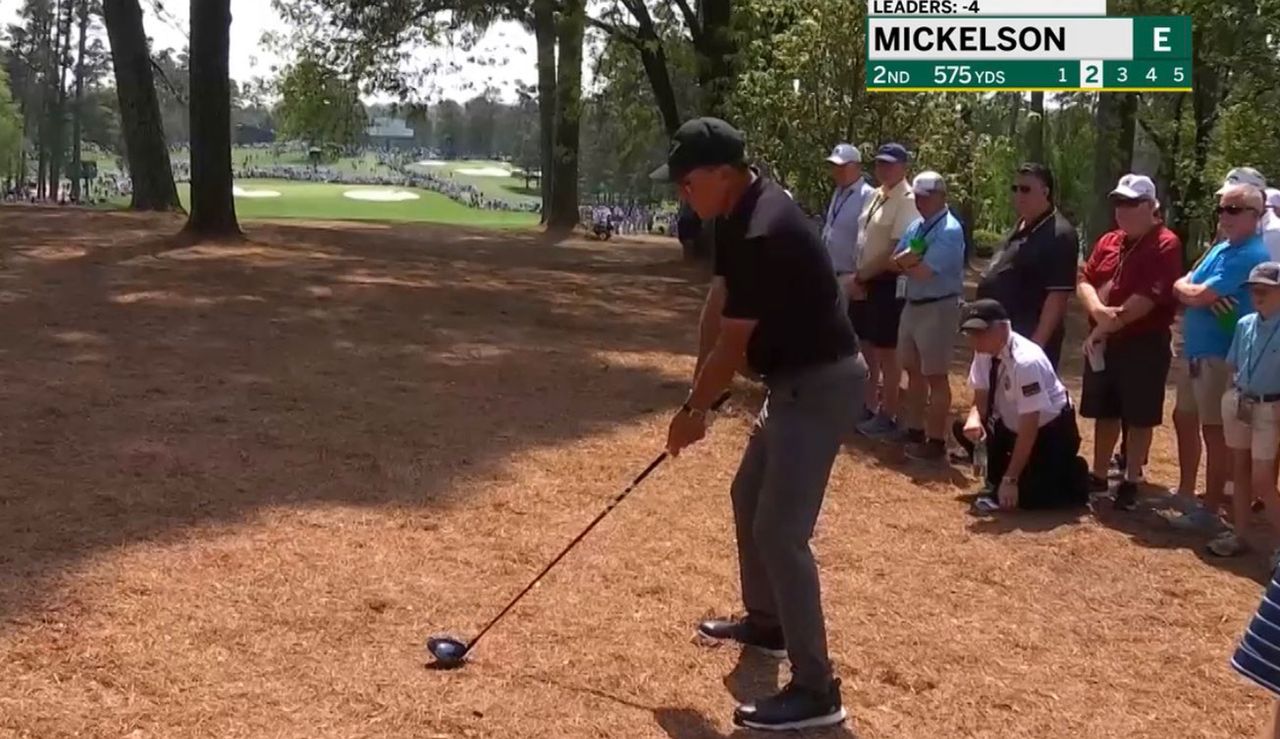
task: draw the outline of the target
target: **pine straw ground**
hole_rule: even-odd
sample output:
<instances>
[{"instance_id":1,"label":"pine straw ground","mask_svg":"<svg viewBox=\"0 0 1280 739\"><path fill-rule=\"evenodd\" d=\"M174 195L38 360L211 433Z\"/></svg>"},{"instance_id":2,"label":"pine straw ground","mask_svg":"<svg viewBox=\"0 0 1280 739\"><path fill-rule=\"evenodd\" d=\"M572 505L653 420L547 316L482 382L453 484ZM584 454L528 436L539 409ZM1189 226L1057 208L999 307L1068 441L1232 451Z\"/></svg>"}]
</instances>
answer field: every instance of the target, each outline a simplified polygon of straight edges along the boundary
<instances>
[{"instance_id":1,"label":"pine straw ground","mask_svg":"<svg viewBox=\"0 0 1280 739\"><path fill-rule=\"evenodd\" d=\"M249 246L166 249L173 218L0 208L0 669L0 737L591 737L705 739L735 735L728 720L734 696L754 696L786 676L775 664L690 642L696 618L738 606L727 489L758 394L745 384L706 443L657 472L480 646L473 664L455 673L424 670L423 638L436 631L472 634L660 448L669 410L683 398L702 282L668 243L541 244L532 236L413 226L257 224ZM1260 724L1266 700L1227 669L1228 656L1261 591L1262 561L1209 562L1150 511L1094 517L1021 516L990 524L966 515L968 481L958 472L923 474L882 452L859 447L839 460L816 544L822 565L831 642L853 720L825 737L1239 737ZM1151 477L1175 480L1169 432L1161 433Z\"/></svg>"}]
</instances>

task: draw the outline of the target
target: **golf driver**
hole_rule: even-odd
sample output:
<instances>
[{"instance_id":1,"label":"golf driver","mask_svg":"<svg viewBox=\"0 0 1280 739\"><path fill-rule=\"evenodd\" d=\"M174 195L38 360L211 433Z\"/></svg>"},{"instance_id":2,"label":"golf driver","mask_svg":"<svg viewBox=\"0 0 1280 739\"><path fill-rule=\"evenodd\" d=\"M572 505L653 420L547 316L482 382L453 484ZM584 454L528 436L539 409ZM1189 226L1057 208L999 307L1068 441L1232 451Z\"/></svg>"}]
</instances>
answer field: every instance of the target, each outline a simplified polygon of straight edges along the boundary
<instances>
[{"instance_id":1,"label":"golf driver","mask_svg":"<svg viewBox=\"0 0 1280 739\"><path fill-rule=\"evenodd\" d=\"M432 666L438 669L450 669L462 666L467 655L487 632L501 619L558 563L581 541L585 538L600 521L621 502L644 480L668 458L668 452L664 451L657 457L617 496L547 565L469 642L443 635L434 636L427 640L427 648L435 660ZM718 410L731 396L727 390L712 406L712 410Z\"/></svg>"}]
</instances>

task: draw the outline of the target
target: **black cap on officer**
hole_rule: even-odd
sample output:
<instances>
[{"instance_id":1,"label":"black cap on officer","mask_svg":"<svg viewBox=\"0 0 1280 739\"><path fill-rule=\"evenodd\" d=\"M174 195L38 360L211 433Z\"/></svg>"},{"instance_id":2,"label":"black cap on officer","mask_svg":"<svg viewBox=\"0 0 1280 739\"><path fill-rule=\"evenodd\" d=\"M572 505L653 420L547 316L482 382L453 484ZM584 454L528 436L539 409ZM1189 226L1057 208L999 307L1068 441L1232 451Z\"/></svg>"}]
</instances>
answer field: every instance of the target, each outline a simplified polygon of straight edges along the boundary
<instances>
[{"instance_id":1,"label":"black cap on officer","mask_svg":"<svg viewBox=\"0 0 1280 739\"><path fill-rule=\"evenodd\" d=\"M681 125L672 137L666 164L651 172L650 178L657 181L678 182L691 171L702 167L745 164L745 141L742 133L723 120L712 117L702 117L690 120Z\"/></svg>"},{"instance_id":2,"label":"black cap on officer","mask_svg":"<svg viewBox=\"0 0 1280 739\"><path fill-rule=\"evenodd\" d=\"M1006 322L1010 320L1007 312L1001 303L993 299L980 299L965 304L962 309L961 316L960 329L965 332L979 332L987 330L997 323Z\"/></svg>"}]
</instances>

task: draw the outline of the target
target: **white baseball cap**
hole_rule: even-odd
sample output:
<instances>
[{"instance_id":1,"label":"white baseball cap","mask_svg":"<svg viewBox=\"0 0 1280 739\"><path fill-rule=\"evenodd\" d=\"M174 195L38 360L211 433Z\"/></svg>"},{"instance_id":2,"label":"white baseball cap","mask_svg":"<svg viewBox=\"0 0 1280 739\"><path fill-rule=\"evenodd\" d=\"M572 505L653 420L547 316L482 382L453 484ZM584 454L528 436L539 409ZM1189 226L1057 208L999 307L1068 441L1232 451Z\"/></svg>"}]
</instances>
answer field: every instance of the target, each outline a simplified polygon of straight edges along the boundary
<instances>
[{"instance_id":1,"label":"white baseball cap","mask_svg":"<svg viewBox=\"0 0 1280 739\"><path fill-rule=\"evenodd\" d=\"M1271 208L1280 207L1280 189L1270 188L1265 189L1266 207Z\"/></svg>"},{"instance_id":2,"label":"white baseball cap","mask_svg":"<svg viewBox=\"0 0 1280 739\"><path fill-rule=\"evenodd\" d=\"M1266 178L1256 169L1249 167L1240 167L1230 170L1221 188L1217 191L1216 195L1221 195L1229 188L1236 185L1249 185L1261 189L1265 189L1267 185Z\"/></svg>"},{"instance_id":3,"label":"white baseball cap","mask_svg":"<svg viewBox=\"0 0 1280 739\"><path fill-rule=\"evenodd\" d=\"M1119 197L1131 200L1149 200L1157 203L1157 191L1154 183L1148 176L1130 173L1123 176L1109 195L1115 197Z\"/></svg>"},{"instance_id":4,"label":"white baseball cap","mask_svg":"<svg viewBox=\"0 0 1280 739\"><path fill-rule=\"evenodd\" d=\"M861 163L862 160L860 151L855 146L845 143L841 143L836 146L826 161L834 165L841 166L852 163Z\"/></svg>"},{"instance_id":5,"label":"white baseball cap","mask_svg":"<svg viewBox=\"0 0 1280 739\"><path fill-rule=\"evenodd\" d=\"M916 194L927 195L942 192L946 192L946 186L944 178L939 173L932 171L923 171L914 178L912 184L912 192Z\"/></svg>"}]
</instances>

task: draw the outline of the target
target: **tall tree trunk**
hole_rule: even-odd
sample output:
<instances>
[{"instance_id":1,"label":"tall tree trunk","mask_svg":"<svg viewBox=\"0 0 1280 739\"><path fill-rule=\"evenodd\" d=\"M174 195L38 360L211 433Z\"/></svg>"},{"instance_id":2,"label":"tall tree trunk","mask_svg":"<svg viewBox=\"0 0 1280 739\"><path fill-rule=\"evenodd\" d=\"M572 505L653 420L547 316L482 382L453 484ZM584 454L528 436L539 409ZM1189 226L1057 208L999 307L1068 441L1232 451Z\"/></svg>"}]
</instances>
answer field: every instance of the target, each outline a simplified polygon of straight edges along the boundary
<instances>
[{"instance_id":1,"label":"tall tree trunk","mask_svg":"<svg viewBox=\"0 0 1280 739\"><path fill-rule=\"evenodd\" d=\"M732 0L699 0L698 5L700 32L694 38L694 44L697 55L697 72L702 100L703 114L723 117L733 83L733 58L736 51L732 26Z\"/></svg>"},{"instance_id":2,"label":"tall tree trunk","mask_svg":"<svg viewBox=\"0 0 1280 739\"><path fill-rule=\"evenodd\" d=\"M549 230L566 231L578 225L578 175L581 109L581 78L585 21L585 0L564 0L559 27L557 97L555 133L555 157L551 199L551 210L546 222Z\"/></svg>"},{"instance_id":3,"label":"tall tree trunk","mask_svg":"<svg viewBox=\"0 0 1280 739\"><path fill-rule=\"evenodd\" d=\"M1023 102L1023 93L1018 92L1016 93L1008 93L1009 104L1008 131L1008 136L1011 141L1016 140L1018 131L1019 118Z\"/></svg>"},{"instance_id":4,"label":"tall tree trunk","mask_svg":"<svg viewBox=\"0 0 1280 739\"><path fill-rule=\"evenodd\" d=\"M50 161L50 178L53 198L59 199L61 190L60 186L64 170L63 166L66 152L66 114L67 92L66 79L70 62L70 47L73 13L73 0L60 0L58 7L57 25L60 44L57 51L58 65L57 87L53 113L53 122L51 128L52 147Z\"/></svg>"},{"instance_id":5,"label":"tall tree trunk","mask_svg":"<svg viewBox=\"0 0 1280 739\"><path fill-rule=\"evenodd\" d=\"M1028 161L1045 164L1044 104L1044 92L1032 92L1031 97L1030 112L1028 116L1027 137L1027 157Z\"/></svg>"},{"instance_id":6,"label":"tall tree trunk","mask_svg":"<svg viewBox=\"0 0 1280 739\"><path fill-rule=\"evenodd\" d=\"M540 124L540 144L541 176L540 187L542 204L541 221L545 224L550 214L554 164L556 105L556 37L555 0L535 0L533 5L534 27L537 49L538 93L538 109Z\"/></svg>"},{"instance_id":7,"label":"tall tree trunk","mask_svg":"<svg viewBox=\"0 0 1280 739\"><path fill-rule=\"evenodd\" d=\"M138 0L103 0L103 14L112 52L123 135L132 187L131 209L139 210L182 210L175 185L155 87L149 51Z\"/></svg>"},{"instance_id":8,"label":"tall tree trunk","mask_svg":"<svg viewBox=\"0 0 1280 739\"><path fill-rule=\"evenodd\" d=\"M79 22L78 56L75 77L75 95L73 113L73 147L70 174L72 182L72 199L77 202L82 201L82 189L83 175L81 143L86 43L86 38L89 19L89 9L88 0L79 0L78 6Z\"/></svg>"},{"instance_id":9,"label":"tall tree trunk","mask_svg":"<svg viewBox=\"0 0 1280 739\"><path fill-rule=\"evenodd\" d=\"M1133 93L1100 93L1094 119L1096 137L1093 190L1099 195L1090 214L1087 237L1091 243L1107 231L1115 228L1114 212L1109 203L1101 194L1110 191L1122 176L1130 172L1133 167L1134 145L1138 96Z\"/></svg>"},{"instance_id":10,"label":"tall tree trunk","mask_svg":"<svg viewBox=\"0 0 1280 739\"><path fill-rule=\"evenodd\" d=\"M191 45L190 50L190 90L199 92L190 98L191 208L186 230L199 236L222 237L237 237L241 235L234 207L231 149L229 55L231 17L229 0L190 0Z\"/></svg>"},{"instance_id":11,"label":"tall tree trunk","mask_svg":"<svg viewBox=\"0 0 1280 739\"><path fill-rule=\"evenodd\" d=\"M668 67L664 45L645 0L622 0L624 4L637 23L635 36L626 35L625 40L636 48L668 136L673 135L682 123Z\"/></svg>"}]
</instances>

